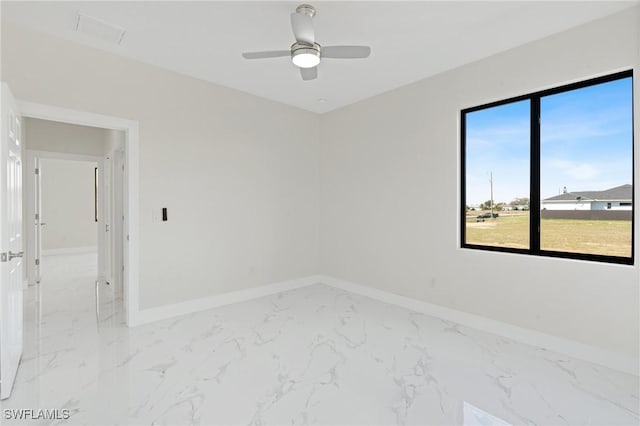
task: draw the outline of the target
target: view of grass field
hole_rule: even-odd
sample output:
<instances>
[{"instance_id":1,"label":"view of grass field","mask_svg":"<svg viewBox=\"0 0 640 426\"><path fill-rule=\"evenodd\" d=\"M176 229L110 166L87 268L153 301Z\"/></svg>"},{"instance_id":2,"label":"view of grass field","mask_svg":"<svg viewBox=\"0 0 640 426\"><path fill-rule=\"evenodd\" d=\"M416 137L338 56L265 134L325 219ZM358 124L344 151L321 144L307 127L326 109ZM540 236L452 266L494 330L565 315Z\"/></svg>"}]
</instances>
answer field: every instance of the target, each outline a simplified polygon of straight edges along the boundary
<instances>
[{"instance_id":1,"label":"view of grass field","mask_svg":"<svg viewBox=\"0 0 640 426\"><path fill-rule=\"evenodd\" d=\"M477 221L476 216L485 211L477 211L467 215L466 230L466 242L469 244L474 244L503 247L529 249L529 217L528 212L514 212L513 214L501 213L499 217L495 219L486 219L483 221Z\"/></svg>"},{"instance_id":2,"label":"view of grass field","mask_svg":"<svg viewBox=\"0 0 640 426\"><path fill-rule=\"evenodd\" d=\"M541 250L582 253L627 257L631 257L631 239L632 231L631 221L615 220L541 219ZM471 244L527 249L529 245L529 215L525 212L502 212L498 218L478 222L476 216L482 212L477 211L468 213L466 224L466 243Z\"/></svg>"}]
</instances>

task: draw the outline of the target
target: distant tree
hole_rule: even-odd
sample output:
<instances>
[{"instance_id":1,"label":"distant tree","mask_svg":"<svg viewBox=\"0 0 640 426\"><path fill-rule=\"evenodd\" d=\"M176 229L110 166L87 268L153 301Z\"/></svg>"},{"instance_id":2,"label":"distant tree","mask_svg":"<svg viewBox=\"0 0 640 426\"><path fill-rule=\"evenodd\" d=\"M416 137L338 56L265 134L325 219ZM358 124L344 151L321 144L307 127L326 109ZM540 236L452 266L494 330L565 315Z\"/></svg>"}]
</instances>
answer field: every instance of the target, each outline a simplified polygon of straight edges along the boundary
<instances>
[{"instance_id":1,"label":"distant tree","mask_svg":"<svg viewBox=\"0 0 640 426\"><path fill-rule=\"evenodd\" d=\"M528 197L524 197L520 198L515 198L511 203L512 205L517 206L529 206L530 201Z\"/></svg>"},{"instance_id":2,"label":"distant tree","mask_svg":"<svg viewBox=\"0 0 640 426\"><path fill-rule=\"evenodd\" d=\"M485 210L490 210L492 205L492 201L490 200L486 200L481 206L482 209ZM495 204L494 205L495 207Z\"/></svg>"}]
</instances>

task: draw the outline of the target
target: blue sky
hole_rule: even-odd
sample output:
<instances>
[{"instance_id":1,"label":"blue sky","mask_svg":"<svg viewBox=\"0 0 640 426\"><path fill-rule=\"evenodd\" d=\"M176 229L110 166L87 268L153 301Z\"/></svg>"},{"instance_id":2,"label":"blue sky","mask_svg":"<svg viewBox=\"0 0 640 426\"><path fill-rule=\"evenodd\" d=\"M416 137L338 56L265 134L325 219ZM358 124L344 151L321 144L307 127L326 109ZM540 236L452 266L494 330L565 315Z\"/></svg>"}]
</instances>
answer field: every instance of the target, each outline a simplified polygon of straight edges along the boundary
<instances>
[{"instance_id":1,"label":"blue sky","mask_svg":"<svg viewBox=\"0 0 640 426\"><path fill-rule=\"evenodd\" d=\"M557 194L565 185L568 191L602 190L632 182L632 78L627 78L541 98L541 194L544 199ZM467 114L467 139L466 170L467 204L477 204L490 199L489 173L493 171L494 189L494 202L509 202L515 197L529 197L529 118L530 102L525 100Z\"/></svg>"}]
</instances>

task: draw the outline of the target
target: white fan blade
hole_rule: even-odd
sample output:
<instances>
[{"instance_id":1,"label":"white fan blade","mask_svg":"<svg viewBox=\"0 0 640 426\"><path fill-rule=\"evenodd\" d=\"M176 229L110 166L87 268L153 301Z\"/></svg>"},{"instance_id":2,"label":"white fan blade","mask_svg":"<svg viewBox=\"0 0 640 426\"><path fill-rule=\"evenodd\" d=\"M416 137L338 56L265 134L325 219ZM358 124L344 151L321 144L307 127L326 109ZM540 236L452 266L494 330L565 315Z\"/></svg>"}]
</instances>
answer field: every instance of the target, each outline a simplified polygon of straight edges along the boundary
<instances>
[{"instance_id":1,"label":"white fan blade","mask_svg":"<svg viewBox=\"0 0 640 426\"><path fill-rule=\"evenodd\" d=\"M366 58L370 55L371 49L369 46L326 46L321 48L321 57L330 58L351 59L362 58Z\"/></svg>"},{"instance_id":2,"label":"white fan blade","mask_svg":"<svg viewBox=\"0 0 640 426\"><path fill-rule=\"evenodd\" d=\"M308 80L312 80L317 78L318 74L317 65L316 67L308 68L300 68L300 72L303 80L308 81Z\"/></svg>"},{"instance_id":3,"label":"white fan blade","mask_svg":"<svg viewBox=\"0 0 640 426\"><path fill-rule=\"evenodd\" d=\"M312 18L308 15L301 13L291 13L291 22L293 33L297 41L312 44L315 42L315 36L313 23Z\"/></svg>"},{"instance_id":4,"label":"white fan blade","mask_svg":"<svg viewBox=\"0 0 640 426\"><path fill-rule=\"evenodd\" d=\"M241 55L246 59L260 59L280 57L289 56L292 54L289 50L282 50L280 51L273 51L251 52L246 52Z\"/></svg>"}]
</instances>

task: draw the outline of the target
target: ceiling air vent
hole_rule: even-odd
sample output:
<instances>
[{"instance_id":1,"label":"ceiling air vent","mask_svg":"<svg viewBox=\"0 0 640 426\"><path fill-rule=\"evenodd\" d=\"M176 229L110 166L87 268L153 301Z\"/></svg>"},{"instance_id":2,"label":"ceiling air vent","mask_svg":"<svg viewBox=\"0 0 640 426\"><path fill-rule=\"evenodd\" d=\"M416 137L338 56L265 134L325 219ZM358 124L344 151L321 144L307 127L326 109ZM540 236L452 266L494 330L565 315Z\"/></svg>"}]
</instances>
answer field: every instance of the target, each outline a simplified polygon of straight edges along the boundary
<instances>
[{"instance_id":1,"label":"ceiling air vent","mask_svg":"<svg viewBox=\"0 0 640 426\"><path fill-rule=\"evenodd\" d=\"M117 44L121 44L125 34L126 30L123 28L105 21L79 12L77 18L75 30L80 33L83 33L104 41Z\"/></svg>"}]
</instances>

